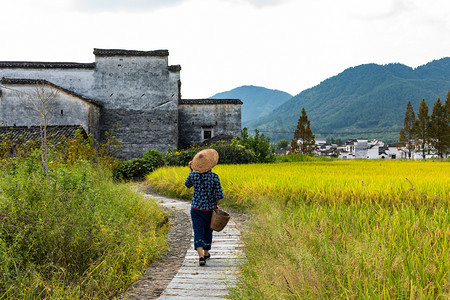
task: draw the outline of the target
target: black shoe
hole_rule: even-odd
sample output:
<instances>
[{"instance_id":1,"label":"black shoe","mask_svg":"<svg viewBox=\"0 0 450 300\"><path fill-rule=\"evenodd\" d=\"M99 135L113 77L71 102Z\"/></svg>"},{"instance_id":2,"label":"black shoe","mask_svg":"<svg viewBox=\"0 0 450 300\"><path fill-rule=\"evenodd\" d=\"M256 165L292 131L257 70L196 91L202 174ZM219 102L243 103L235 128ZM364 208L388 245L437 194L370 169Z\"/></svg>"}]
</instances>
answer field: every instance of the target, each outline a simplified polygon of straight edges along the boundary
<instances>
[{"instance_id":1,"label":"black shoe","mask_svg":"<svg viewBox=\"0 0 450 300\"><path fill-rule=\"evenodd\" d=\"M202 258L199 258L199 265L202 266L206 264L206 261L204 257L200 257Z\"/></svg>"},{"instance_id":2,"label":"black shoe","mask_svg":"<svg viewBox=\"0 0 450 300\"><path fill-rule=\"evenodd\" d=\"M208 255L206 255L204 256L205 260L209 260L211 256L209 253Z\"/></svg>"}]
</instances>

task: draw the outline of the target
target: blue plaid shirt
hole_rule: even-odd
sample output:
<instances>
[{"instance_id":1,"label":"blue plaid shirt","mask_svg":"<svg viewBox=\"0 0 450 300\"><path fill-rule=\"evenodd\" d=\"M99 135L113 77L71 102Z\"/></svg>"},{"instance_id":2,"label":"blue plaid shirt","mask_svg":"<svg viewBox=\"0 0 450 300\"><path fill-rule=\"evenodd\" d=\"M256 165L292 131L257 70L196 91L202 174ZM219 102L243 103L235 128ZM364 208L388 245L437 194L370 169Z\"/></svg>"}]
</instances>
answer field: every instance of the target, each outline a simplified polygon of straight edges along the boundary
<instances>
[{"instance_id":1,"label":"blue plaid shirt","mask_svg":"<svg viewBox=\"0 0 450 300\"><path fill-rule=\"evenodd\" d=\"M203 173L191 172L187 178L184 185L188 188L194 187L194 193L191 204L191 207L198 210L207 211L213 211L216 207L216 199L219 200L223 198L223 193L220 181L218 175L210 171Z\"/></svg>"}]
</instances>

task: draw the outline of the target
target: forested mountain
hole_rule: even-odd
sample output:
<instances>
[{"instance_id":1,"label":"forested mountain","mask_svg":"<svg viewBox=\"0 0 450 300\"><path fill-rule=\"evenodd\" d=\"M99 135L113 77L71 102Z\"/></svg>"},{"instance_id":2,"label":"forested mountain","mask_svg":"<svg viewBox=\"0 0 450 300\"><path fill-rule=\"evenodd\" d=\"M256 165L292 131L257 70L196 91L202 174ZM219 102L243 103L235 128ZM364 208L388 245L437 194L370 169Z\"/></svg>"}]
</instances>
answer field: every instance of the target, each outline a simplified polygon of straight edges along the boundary
<instances>
[{"instance_id":1,"label":"forested mountain","mask_svg":"<svg viewBox=\"0 0 450 300\"><path fill-rule=\"evenodd\" d=\"M244 104L242 106L242 123L244 127L248 120L249 121L267 115L282 104L291 98L292 98L292 95L278 90L273 90L262 87L252 86L242 86L229 91L220 93L210 97L214 99L241 99Z\"/></svg>"},{"instance_id":2,"label":"forested mountain","mask_svg":"<svg viewBox=\"0 0 450 300\"><path fill-rule=\"evenodd\" d=\"M386 65L366 64L350 68L335 76L325 80L315 87L306 90L295 96L266 116L245 124L249 129L258 128L274 141L292 138L302 107L305 107L313 131L317 137L352 138L377 138L389 142L397 141L402 127L407 104L410 100L417 115L420 101L424 98L429 106L430 115L434 103L439 96L445 102L447 93L450 88L450 58L443 58L414 69L401 64L390 64Z\"/></svg>"}]
</instances>

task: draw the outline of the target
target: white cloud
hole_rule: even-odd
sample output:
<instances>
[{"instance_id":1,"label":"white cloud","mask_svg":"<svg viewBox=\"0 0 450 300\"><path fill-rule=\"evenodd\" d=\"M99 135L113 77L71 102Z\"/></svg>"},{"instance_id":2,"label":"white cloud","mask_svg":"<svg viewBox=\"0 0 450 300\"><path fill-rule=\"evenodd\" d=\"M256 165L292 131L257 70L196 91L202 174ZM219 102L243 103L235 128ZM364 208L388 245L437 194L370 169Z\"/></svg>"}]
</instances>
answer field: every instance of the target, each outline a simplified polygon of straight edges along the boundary
<instances>
[{"instance_id":1,"label":"white cloud","mask_svg":"<svg viewBox=\"0 0 450 300\"><path fill-rule=\"evenodd\" d=\"M450 30L450 2L446 0L382 0L372 1L350 0L168 0L161 1L149 0L16 0L3 3L0 28L5 28L2 37L4 42L0 48L0 60L24 60L89 62L94 60L92 48L115 48L145 50L168 49L170 53L169 64L181 64L182 94L187 98L205 97L246 84L252 84L286 91L295 94L341 72L346 68L365 63L381 63L400 62L413 67L450 55L450 40L447 35ZM72 9L76 4L80 9Z\"/></svg>"},{"instance_id":2,"label":"white cloud","mask_svg":"<svg viewBox=\"0 0 450 300\"><path fill-rule=\"evenodd\" d=\"M73 5L79 9L87 11L136 11L160 9L160 8L169 7L189 1L190 0L119 0L73 0ZM232 3L237 5L238 4L247 3L258 7L273 6L289 2L293 0L219 0L219 1ZM210 0L203 0L204 5L206 5L212 1Z\"/></svg>"},{"instance_id":3,"label":"white cloud","mask_svg":"<svg viewBox=\"0 0 450 300\"><path fill-rule=\"evenodd\" d=\"M127 1L121 0L74 0L74 6L82 10L91 11L134 11L151 10L174 5L182 2L186 0L125 0Z\"/></svg>"},{"instance_id":4,"label":"white cloud","mask_svg":"<svg viewBox=\"0 0 450 300\"><path fill-rule=\"evenodd\" d=\"M405 0L380 0L372 2L368 2L356 0L347 1L347 6L349 10L349 14L353 17L362 19L370 21L371 20L379 20L396 17L409 11L413 9L414 4Z\"/></svg>"},{"instance_id":5,"label":"white cloud","mask_svg":"<svg viewBox=\"0 0 450 300\"><path fill-rule=\"evenodd\" d=\"M235 3L237 4L238 3L246 2L253 5L258 7L269 6L277 5L289 2L292 0L222 0L225 1Z\"/></svg>"}]
</instances>

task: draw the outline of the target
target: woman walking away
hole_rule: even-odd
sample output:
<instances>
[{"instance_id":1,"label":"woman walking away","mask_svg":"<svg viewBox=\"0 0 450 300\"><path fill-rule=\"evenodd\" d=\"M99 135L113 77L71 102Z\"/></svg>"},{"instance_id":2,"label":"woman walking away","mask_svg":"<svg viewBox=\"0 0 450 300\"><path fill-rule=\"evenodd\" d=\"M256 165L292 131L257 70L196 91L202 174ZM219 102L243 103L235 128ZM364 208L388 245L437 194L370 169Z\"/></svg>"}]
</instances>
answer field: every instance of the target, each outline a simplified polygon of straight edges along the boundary
<instances>
[{"instance_id":1,"label":"woman walking away","mask_svg":"<svg viewBox=\"0 0 450 300\"><path fill-rule=\"evenodd\" d=\"M206 260L210 258L209 250L211 249L212 239L212 231L210 228L212 213L217 207L218 202L223 198L223 192L218 175L210 171L218 162L219 156L216 150L212 149L206 149L197 153L193 159L189 164L191 171L185 182L185 186L188 188L194 187L194 193L191 204L191 216L194 233L194 249L198 252L199 258L199 264L202 266L206 264Z\"/></svg>"}]
</instances>

